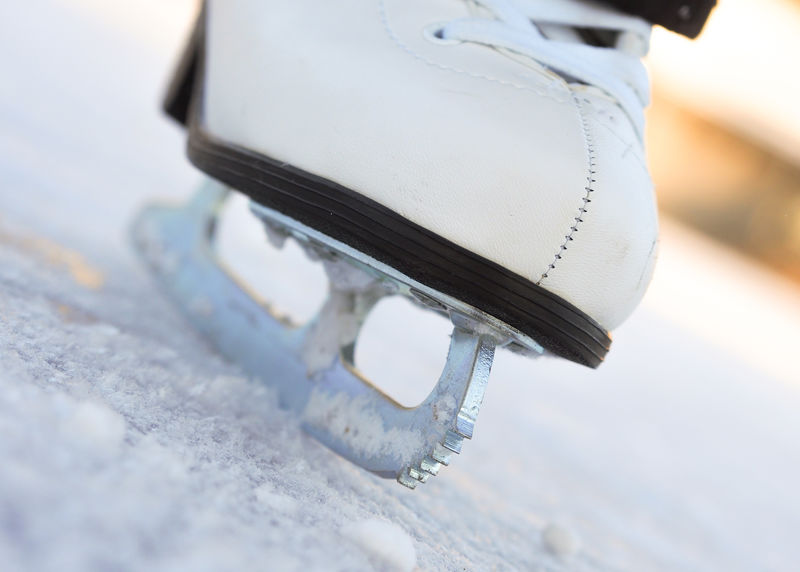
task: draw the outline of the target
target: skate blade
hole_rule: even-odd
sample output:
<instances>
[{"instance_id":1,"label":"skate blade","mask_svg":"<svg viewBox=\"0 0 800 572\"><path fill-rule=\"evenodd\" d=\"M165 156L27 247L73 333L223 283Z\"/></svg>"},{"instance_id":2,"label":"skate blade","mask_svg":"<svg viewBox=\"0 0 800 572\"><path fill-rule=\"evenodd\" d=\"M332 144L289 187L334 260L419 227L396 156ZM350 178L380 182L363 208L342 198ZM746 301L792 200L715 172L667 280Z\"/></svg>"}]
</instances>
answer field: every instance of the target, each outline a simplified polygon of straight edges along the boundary
<instances>
[{"instance_id":1,"label":"skate blade","mask_svg":"<svg viewBox=\"0 0 800 572\"><path fill-rule=\"evenodd\" d=\"M214 224L229 190L209 180L184 207L149 206L139 215L132 230L135 246L189 320L223 355L276 390L281 407L297 413L305 430L346 459L383 477L393 478L412 489L448 464L452 453L460 453L463 440L471 438L488 379L496 347L503 346L532 355L541 353L541 347L531 339L495 319L451 297L440 294L353 249L264 206L252 204L251 211L263 221L271 242L279 244L291 236L324 265L329 281L329 296L318 313L306 326L293 327L228 274L213 253ZM450 318L453 328L447 359L436 386L419 406L411 408L400 406L362 376L352 362L357 335L371 309L385 296L403 295L420 305Z\"/></svg>"}]
</instances>

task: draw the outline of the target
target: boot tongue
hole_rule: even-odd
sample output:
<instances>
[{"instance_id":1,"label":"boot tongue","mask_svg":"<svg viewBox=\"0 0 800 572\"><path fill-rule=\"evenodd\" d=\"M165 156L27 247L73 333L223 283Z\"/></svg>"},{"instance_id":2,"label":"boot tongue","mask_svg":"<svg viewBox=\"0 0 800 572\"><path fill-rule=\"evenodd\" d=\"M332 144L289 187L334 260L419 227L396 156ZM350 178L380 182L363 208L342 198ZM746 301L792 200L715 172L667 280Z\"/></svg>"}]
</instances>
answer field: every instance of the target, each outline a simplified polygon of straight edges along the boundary
<instances>
[{"instance_id":1,"label":"boot tongue","mask_svg":"<svg viewBox=\"0 0 800 572\"><path fill-rule=\"evenodd\" d=\"M626 113L640 135L643 131L643 108L649 101L649 82L640 58L647 53L651 27L644 19L623 14L605 5L586 0L429 0L436 6L454 13L460 11L462 15L446 22L441 28L444 39L481 44L492 48L499 52L529 59L572 84L592 86L609 95Z\"/></svg>"},{"instance_id":2,"label":"boot tongue","mask_svg":"<svg viewBox=\"0 0 800 572\"><path fill-rule=\"evenodd\" d=\"M544 23L546 24L535 24L542 34L549 39L557 41L586 44L596 47L613 48L633 57L642 58L648 53L648 42L637 33L625 30L620 31L603 28L581 28L560 24Z\"/></svg>"},{"instance_id":3,"label":"boot tongue","mask_svg":"<svg viewBox=\"0 0 800 572\"><path fill-rule=\"evenodd\" d=\"M640 58L645 56L649 49L651 25L643 19L625 14L609 6L590 0L560 0L556 3L539 0L506 0L512 5L530 16L532 21L549 39L587 44L592 46L614 48L634 57Z\"/></svg>"},{"instance_id":4,"label":"boot tongue","mask_svg":"<svg viewBox=\"0 0 800 572\"><path fill-rule=\"evenodd\" d=\"M638 58L646 57L649 47L651 25L642 19L622 13L609 6L590 0L558 0L558 3L539 0L504 0L500 5L505 4L504 19L510 24L509 19L514 20L516 15L520 16L517 26L533 25L547 38L553 40L616 49L628 55ZM462 5L469 16L490 19L497 18L497 5L492 9L484 5L478 0L465 0ZM524 13L528 18L521 18Z\"/></svg>"},{"instance_id":5,"label":"boot tongue","mask_svg":"<svg viewBox=\"0 0 800 572\"><path fill-rule=\"evenodd\" d=\"M638 58L642 58L646 56L649 50L649 36L643 37L635 32L627 31L622 31L617 37L616 42L614 47L619 50L625 53Z\"/></svg>"}]
</instances>

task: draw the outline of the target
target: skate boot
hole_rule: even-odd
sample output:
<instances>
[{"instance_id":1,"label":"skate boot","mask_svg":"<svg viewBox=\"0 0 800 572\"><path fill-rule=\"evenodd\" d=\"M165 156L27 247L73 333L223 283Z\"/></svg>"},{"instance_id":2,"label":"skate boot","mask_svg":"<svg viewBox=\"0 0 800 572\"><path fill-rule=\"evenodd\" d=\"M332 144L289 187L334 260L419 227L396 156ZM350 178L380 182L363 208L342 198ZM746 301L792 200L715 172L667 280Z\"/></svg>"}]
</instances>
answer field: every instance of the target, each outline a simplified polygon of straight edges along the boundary
<instances>
[{"instance_id":1,"label":"skate boot","mask_svg":"<svg viewBox=\"0 0 800 572\"><path fill-rule=\"evenodd\" d=\"M642 146L643 109L648 99L648 80L639 59L647 52L649 24L584 0L349 0L344 2L236 0L208 0L167 97L167 112L188 127L188 157L212 179L184 208L151 207L138 219L134 235L138 245L197 328L206 333L223 353L277 388L282 405L297 412L309 432L354 463L413 488L438 471L472 434L496 346L532 355L548 352L591 367L599 366L610 347L609 332L630 314L644 294L653 269L657 240L656 210ZM252 210L274 239L293 238L326 267L331 294L315 319L298 329L273 316L220 268L211 252L215 215L230 189L249 196ZM436 387L422 405L408 410L387 398L359 374L352 361L359 328L378 299L399 294L452 320L453 330L447 362Z\"/></svg>"}]
</instances>

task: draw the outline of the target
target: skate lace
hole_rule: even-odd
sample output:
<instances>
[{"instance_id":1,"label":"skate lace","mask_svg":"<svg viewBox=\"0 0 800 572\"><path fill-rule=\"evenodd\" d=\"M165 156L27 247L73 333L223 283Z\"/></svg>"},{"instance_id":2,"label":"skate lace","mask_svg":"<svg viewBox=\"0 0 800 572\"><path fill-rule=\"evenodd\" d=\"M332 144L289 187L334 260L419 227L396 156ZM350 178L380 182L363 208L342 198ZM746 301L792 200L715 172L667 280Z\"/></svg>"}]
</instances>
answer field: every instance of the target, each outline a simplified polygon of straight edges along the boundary
<instances>
[{"instance_id":1,"label":"skate lace","mask_svg":"<svg viewBox=\"0 0 800 572\"><path fill-rule=\"evenodd\" d=\"M442 40L476 43L528 57L565 78L568 82L594 86L614 97L640 131L643 126L643 109L649 102L649 84L646 71L640 59L647 52L651 26L642 19L620 14L610 9L586 0L464 0L470 4L472 15L443 24L437 29L435 35ZM603 34L611 45L593 45L585 42L586 31Z\"/></svg>"}]
</instances>

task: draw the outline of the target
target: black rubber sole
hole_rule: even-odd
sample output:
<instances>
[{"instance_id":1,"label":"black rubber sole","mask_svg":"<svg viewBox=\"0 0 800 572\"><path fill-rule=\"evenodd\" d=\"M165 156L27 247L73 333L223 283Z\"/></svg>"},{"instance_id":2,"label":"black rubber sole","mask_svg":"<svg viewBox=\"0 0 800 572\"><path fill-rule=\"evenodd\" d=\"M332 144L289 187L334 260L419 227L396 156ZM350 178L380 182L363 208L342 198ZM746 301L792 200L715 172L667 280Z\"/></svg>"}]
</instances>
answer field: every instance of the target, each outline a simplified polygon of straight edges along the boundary
<instances>
[{"instance_id":1,"label":"black rubber sole","mask_svg":"<svg viewBox=\"0 0 800 572\"><path fill-rule=\"evenodd\" d=\"M193 164L212 177L245 194L257 202L281 212L394 268L417 281L465 302L503 321L530 336L551 352L583 365L597 368L608 352L611 342L608 332L581 310L532 282L404 218L380 204L334 182L214 137L203 128L198 103L202 98L202 80L203 18L202 14L168 92L164 110L189 128L188 155Z\"/></svg>"}]
</instances>

